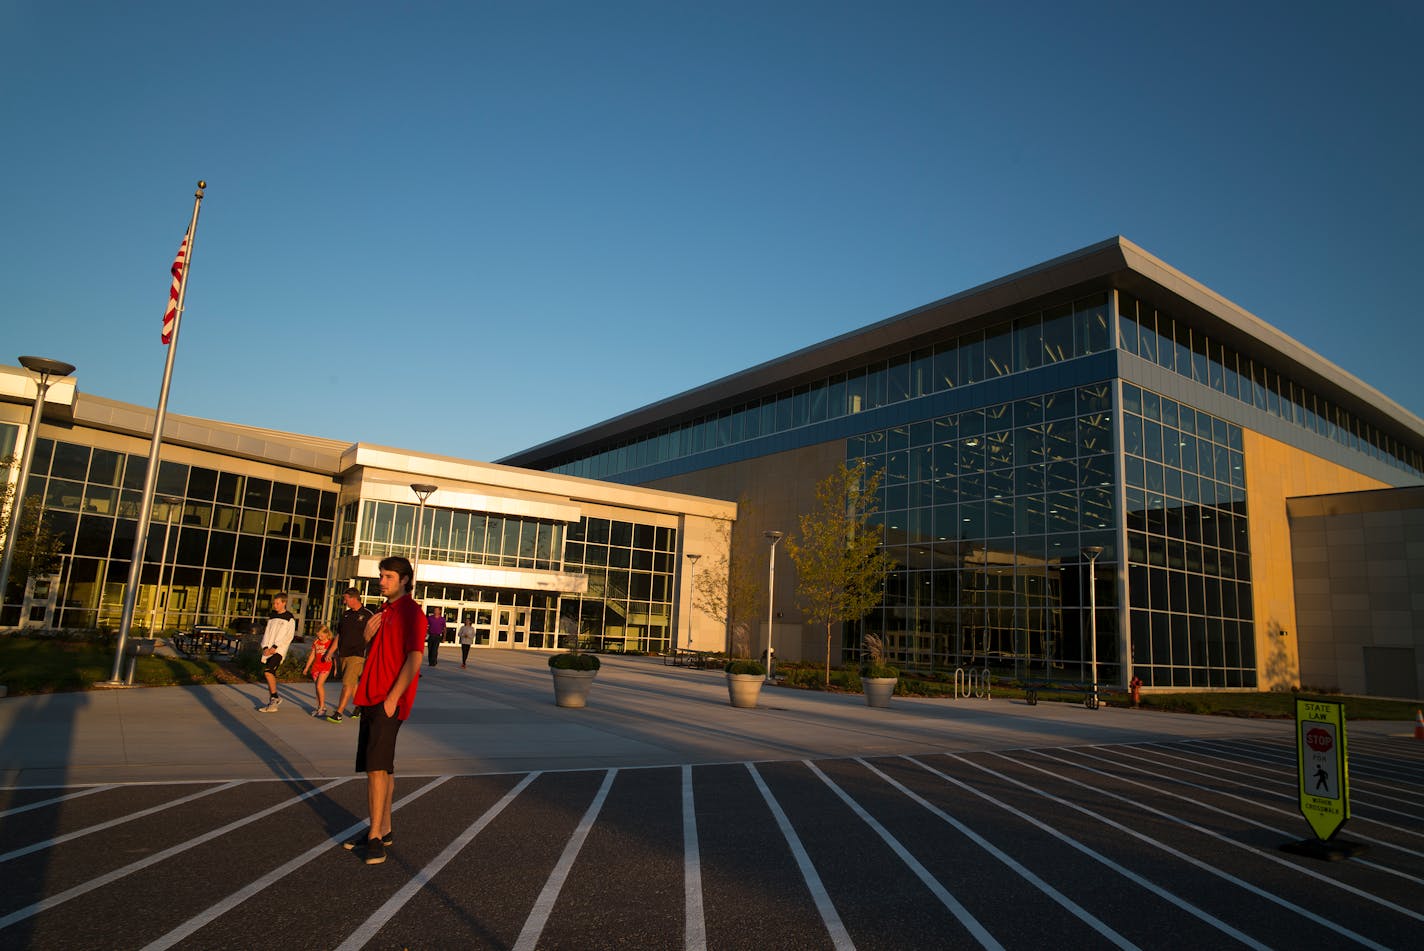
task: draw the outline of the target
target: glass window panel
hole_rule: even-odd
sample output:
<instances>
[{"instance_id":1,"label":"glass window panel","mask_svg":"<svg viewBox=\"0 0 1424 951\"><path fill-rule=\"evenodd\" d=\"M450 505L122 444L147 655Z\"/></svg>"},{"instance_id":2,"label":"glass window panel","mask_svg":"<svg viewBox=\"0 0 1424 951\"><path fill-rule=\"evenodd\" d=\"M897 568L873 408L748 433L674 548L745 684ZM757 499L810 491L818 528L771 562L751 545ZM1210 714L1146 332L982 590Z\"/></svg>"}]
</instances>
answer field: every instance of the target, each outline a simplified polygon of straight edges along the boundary
<instances>
[{"instance_id":1,"label":"glass window panel","mask_svg":"<svg viewBox=\"0 0 1424 951\"><path fill-rule=\"evenodd\" d=\"M1007 375L1014 372L1013 349L1013 328L1011 323L1004 323L991 328L985 333L985 368L986 378Z\"/></svg>"},{"instance_id":2,"label":"glass window panel","mask_svg":"<svg viewBox=\"0 0 1424 951\"><path fill-rule=\"evenodd\" d=\"M288 483L280 482L273 482L269 508L275 512L290 513L294 510L296 494L296 486Z\"/></svg>"},{"instance_id":3,"label":"glass window panel","mask_svg":"<svg viewBox=\"0 0 1424 951\"><path fill-rule=\"evenodd\" d=\"M865 380L866 404L866 409L887 405L887 382L888 372L886 364L882 362L878 362L867 368Z\"/></svg>"},{"instance_id":4,"label":"glass window panel","mask_svg":"<svg viewBox=\"0 0 1424 951\"><path fill-rule=\"evenodd\" d=\"M948 389L958 385L960 379L959 362L959 348L957 342L937 345L934 351L933 364L936 381L937 389Z\"/></svg>"},{"instance_id":5,"label":"glass window panel","mask_svg":"<svg viewBox=\"0 0 1424 951\"><path fill-rule=\"evenodd\" d=\"M1041 350L1045 364L1062 362L1071 358L1075 355L1073 331L1073 308L1067 305L1047 309L1043 315L1041 338Z\"/></svg>"},{"instance_id":6,"label":"glass window panel","mask_svg":"<svg viewBox=\"0 0 1424 951\"><path fill-rule=\"evenodd\" d=\"M1020 369L1033 369L1043 364L1043 350L1041 332L1042 320L1037 313L1017 319L1014 323L1014 355L1015 365Z\"/></svg>"},{"instance_id":7,"label":"glass window panel","mask_svg":"<svg viewBox=\"0 0 1424 951\"><path fill-rule=\"evenodd\" d=\"M984 357L984 336L982 331L963 335L960 339L960 385L965 385L985 380Z\"/></svg>"},{"instance_id":8,"label":"glass window panel","mask_svg":"<svg viewBox=\"0 0 1424 951\"><path fill-rule=\"evenodd\" d=\"M1111 338L1107 294L1103 293L1079 300L1074 303L1074 317L1076 340L1076 345L1072 352L1076 355L1082 355L1106 351L1114 346Z\"/></svg>"},{"instance_id":9,"label":"glass window panel","mask_svg":"<svg viewBox=\"0 0 1424 951\"><path fill-rule=\"evenodd\" d=\"M86 480L90 467L90 448L65 442L56 442L54 446L50 473L53 477L81 481ZM31 474L43 471L40 467L32 463Z\"/></svg>"},{"instance_id":10,"label":"glass window panel","mask_svg":"<svg viewBox=\"0 0 1424 951\"><path fill-rule=\"evenodd\" d=\"M93 452L88 473L88 481L93 484L115 487L120 485L125 454L113 451L95 448Z\"/></svg>"}]
</instances>

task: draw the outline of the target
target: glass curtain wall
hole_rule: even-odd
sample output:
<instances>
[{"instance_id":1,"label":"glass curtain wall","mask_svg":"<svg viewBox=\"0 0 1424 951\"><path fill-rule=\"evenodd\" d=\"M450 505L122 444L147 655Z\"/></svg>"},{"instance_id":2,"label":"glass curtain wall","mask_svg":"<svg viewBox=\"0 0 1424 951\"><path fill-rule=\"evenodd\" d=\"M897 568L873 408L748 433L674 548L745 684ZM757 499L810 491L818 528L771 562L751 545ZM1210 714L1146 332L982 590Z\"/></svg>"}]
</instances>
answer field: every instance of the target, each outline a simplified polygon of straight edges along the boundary
<instances>
[{"instance_id":1,"label":"glass curtain wall","mask_svg":"<svg viewBox=\"0 0 1424 951\"><path fill-rule=\"evenodd\" d=\"M1256 687L1257 683L1244 460L1241 428L1130 384L1123 383L1123 436L1131 642L1135 674L1148 686L1219 687Z\"/></svg>"},{"instance_id":2,"label":"glass curtain wall","mask_svg":"<svg viewBox=\"0 0 1424 951\"><path fill-rule=\"evenodd\" d=\"M333 537L335 492L163 460L160 466L134 617L135 628L173 631L199 624L241 627L266 614L272 595L283 590L303 594L310 611L324 603ZM90 628L116 625L120 620L148 459L141 456L42 438L38 439L26 496L43 499L44 527L59 536L65 553L60 570L60 606L55 622L59 627Z\"/></svg>"},{"instance_id":3,"label":"glass curtain wall","mask_svg":"<svg viewBox=\"0 0 1424 951\"><path fill-rule=\"evenodd\" d=\"M1082 547L1103 545L1097 568L1099 678L1108 683L1119 679L1113 386L1104 382L931 419L867 434L848 441L848 464L863 461L883 474L880 520L886 549L896 558L882 605L862 623L847 627L843 661L855 660L864 627L883 634L891 659L906 668L929 672L988 665L1003 675L1087 679L1088 568ZM1013 359L1012 353L992 349L1000 358Z\"/></svg>"},{"instance_id":4,"label":"glass curtain wall","mask_svg":"<svg viewBox=\"0 0 1424 951\"><path fill-rule=\"evenodd\" d=\"M570 529L565 549L565 570L587 574L590 583L586 594L563 596L559 626L561 647L571 647L575 637L580 649L619 652L661 653L670 647L672 611L676 590L675 580L677 532L671 528L587 516Z\"/></svg>"},{"instance_id":5,"label":"glass curtain wall","mask_svg":"<svg viewBox=\"0 0 1424 951\"><path fill-rule=\"evenodd\" d=\"M654 464L996 378L1029 371L1116 347L1414 476L1424 475L1424 456L1263 362L1242 355L1167 313L1124 293L1117 293L1116 327L1109 314L1109 294L1101 293L1001 322L985 330L962 334L932 346L914 350L761 399L748 402L560 463L550 470L592 478L611 478Z\"/></svg>"}]
</instances>

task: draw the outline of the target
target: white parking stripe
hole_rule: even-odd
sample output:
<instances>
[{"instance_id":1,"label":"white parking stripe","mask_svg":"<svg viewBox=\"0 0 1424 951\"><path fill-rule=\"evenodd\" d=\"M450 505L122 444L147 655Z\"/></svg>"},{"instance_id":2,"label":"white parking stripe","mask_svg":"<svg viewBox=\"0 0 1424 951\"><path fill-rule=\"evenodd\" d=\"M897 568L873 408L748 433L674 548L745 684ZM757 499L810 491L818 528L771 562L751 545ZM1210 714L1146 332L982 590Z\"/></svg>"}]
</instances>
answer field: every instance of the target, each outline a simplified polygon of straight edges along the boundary
<instances>
[{"instance_id":1,"label":"white parking stripe","mask_svg":"<svg viewBox=\"0 0 1424 951\"><path fill-rule=\"evenodd\" d=\"M834 947L840 951L853 951L854 945L809 857L788 818L767 786L753 763L747 762L746 767L777 823L792 852L797 864L830 936Z\"/></svg>"},{"instance_id":2,"label":"white parking stripe","mask_svg":"<svg viewBox=\"0 0 1424 951\"><path fill-rule=\"evenodd\" d=\"M338 951L354 951L364 946L410 898L471 841L523 791L542 772L536 771L530 773L453 840L447 847L394 894L349 936L339 947Z\"/></svg>"},{"instance_id":3,"label":"white parking stripe","mask_svg":"<svg viewBox=\"0 0 1424 951\"><path fill-rule=\"evenodd\" d=\"M1271 948L1202 909L1081 843L1044 822L960 780L932 767L913 757L904 758L932 774L1025 821L1132 882L1243 944L1258 951L1271 951ZM1000 775L983 767L976 767L995 776Z\"/></svg>"},{"instance_id":4,"label":"white parking stripe","mask_svg":"<svg viewBox=\"0 0 1424 951\"><path fill-rule=\"evenodd\" d=\"M1385 951L1385 947L1328 919L1234 875L1205 862L1092 810L1036 789L1032 786L982 766L977 766L983 770L1061 804L1119 830L1135 838L1270 902L1295 913L1319 925L1379 951ZM1151 808L1124 797L1112 795L1103 790L998 753L991 755L1055 778L1134 805L1141 811L1150 812L1173 821L1179 821L1168 814ZM1181 822L1179 823L1229 844L1241 845L1230 839L1191 823ZM1275 857L1248 846L1239 846L1250 850L1257 857L1271 860ZM1299 872L1301 867L1283 860L1276 860L1282 865Z\"/></svg>"},{"instance_id":5,"label":"white parking stripe","mask_svg":"<svg viewBox=\"0 0 1424 951\"><path fill-rule=\"evenodd\" d=\"M176 800L168 801L140 811L91 826L0 855L0 863L116 826L163 811L241 785L243 781L232 781Z\"/></svg>"},{"instance_id":6,"label":"white parking stripe","mask_svg":"<svg viewBox=\"0 0 1424 951\"><path fill-rule=\"evenodd\" d=\"M348 782L350 777L338 779L262 810L248 815L186 842L172 847L22 908L0 918L1 929L161 862L206 842L253 823L267 816Z\"/></svg>"},{"instance_id":7,"label":"white parking stripe","mask_svg":"<svg viewBox=\"0 0 1424 951\"><path fill-rule=\"evenodd\" d=\"M1068 752L1173 783L1208 793L1222 798L1241 802L1260 811L1268 812L1295 820L1299 818L1299 810L1289 810L1268 804L1261 801L1183 779L1171 772L1160 772L1132 765L1122 760L1131 759L1161 765L1122 749L1112 750L1117 759L1091 753L1084 749L1073 749ZM1290 837L1291 833L1246 817L1244 813L1217 809L1206 805L1202 799L1169 793L1157 785L1137 783L1148 788L1222 813ZM1424 853L1365 835L1352 827L1351 838L1424 859ZM1357 859L1354 861L1424 884L1424 880L1373 863Z\"/></svg>"},{"instance_id":8,"label":"white parking stripe","mask_svg":"<svg viewBox=\"0 0 1424 951\"><path fill-rule=\"evenodd\" d=\"M1136 948L1137 946L1106 924L1050 885L1010 856L964 824L863 759L857 758L858 762L900 792L954 828L1015 872L1054 901L1095 930L1112 944L1122 948ZM931 887L943 890L935 881Z\"/></svg>"},{"instance_id":9,"label":"white parking stripe","mask_svg":"<svg viewBox=\"0 0 1424 951\"><path fill-rule=\"evenodd\" d=\"M1424 923L1424 915L1317 872L1312 869L1214 830L1199 825L1172 813L1152 807L1130 797L1109 791L1101 785L1094 786L1042 769L1047 774L1120 801L1128 803L1146 812L1159 816L1203 834L1269 862L1293 869L1304 875L1377 903ZM1189 802L1197 808L1227 816L1237 821L1268 830L1288 840L1295 836L1285 830L1246 818L1238 813L1208 805L1200 800L1167 791L1159 787L1122 777L1038 750L1027 751L1055 762L1115 781L1144 788L1164 796ZM1413 877L1363 860L1351 859L1351 863L1364 865L1416 881ZM1022 764L1032 769L1040 769L1026 763Z\"/></svg>"},{"instance_id":10,"label":"white parking stripe","mask_svg":"<svg viewBox=\"0 0 1424 951\"><path fill-rule=\"evenodd\" d=\"M706 951L706 935L700 862L700 851L698 839L691 765L682 765L681 774L684 862L685 928L684 951Z\"/></svg>"},{"instance_id":11,"label":"white parking stripe","mask_svg":"<svg viewBox=\"0 0 1424 951\"><path fill-rule=\"evenodd\" d=\"M244 887L144 947L144 951L162 951L169 948L293 872L319 857L328 853L333 845L340 843L368 824L364 819L339 832ZM391 810L393 814L402 807L449 780L450 775L437 778L393 803Z\"/></svg>"},{"instance_id":12,"label":"white parking stripe","mask_svg":"<svg viewBox=\"0 0 1424 951\"><path fill-rule=\"evenodd\" d=\"M872 816L823 772L807 759L804 764L816 775L854 812L875 831L882 840L979 942L982 947L1002 950L1002 946L965 906L961 904L919 861ZM898 785L863 760L857 759L859 763L875 772L888 782ZM1119 944L1123 947L1132 947L1128 944Z\"/></svg>"},{"instance_id":13,"label":"white parking stripe","mask_svg":"<svg viewBox=\"0 0 1424 951\"><path fill-rule=\"evenodd\" d=\"M66 801L87 796L117 788L119 784L107 784L86 788L75 792L45 800L40 801L0 812L0 819L30 811L43 808Z\"/></svg>"},{"instance_id":14,"label":"white parking stripe","mask_svg":"<svg viewBox=\"0 0 1424 951\"><path fill-rule=\"evenodd\" d=\"M559 860L537 899L525 924L513 947L515 951L532 951L536 945L571 869L599 813L617 774L618 769L609 769L599 790L571 836Z\"/></svg>"}]
</instances>

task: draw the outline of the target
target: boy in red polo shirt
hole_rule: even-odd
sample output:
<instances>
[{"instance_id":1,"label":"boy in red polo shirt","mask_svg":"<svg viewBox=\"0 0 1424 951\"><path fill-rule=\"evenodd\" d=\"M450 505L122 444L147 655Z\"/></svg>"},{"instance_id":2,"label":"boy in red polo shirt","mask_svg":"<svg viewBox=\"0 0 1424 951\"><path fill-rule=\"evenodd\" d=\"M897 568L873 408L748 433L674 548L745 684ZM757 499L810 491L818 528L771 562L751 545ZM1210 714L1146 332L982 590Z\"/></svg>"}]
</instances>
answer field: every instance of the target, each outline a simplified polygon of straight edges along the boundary
<instances>
[{"instance_id":1,"label":"boy in red polo shirt","mask_svg":"<svg viewBox=\"0 0 1424 951\"><path fill-rule=\"evenodd\" d=\"M354 701L362 710L355 771L367 773L370 827L343 845L349 850L365 844L365 864L378 864L386 860L386 847L392 844L391 823L395 742L401 723L409 716L416 693L426 630L426 617L412 597L413 569L408 559L394 555L380 561L379 588L387 603L367 624L365 635L369 646Z\"/></svg>"}]
</instances>

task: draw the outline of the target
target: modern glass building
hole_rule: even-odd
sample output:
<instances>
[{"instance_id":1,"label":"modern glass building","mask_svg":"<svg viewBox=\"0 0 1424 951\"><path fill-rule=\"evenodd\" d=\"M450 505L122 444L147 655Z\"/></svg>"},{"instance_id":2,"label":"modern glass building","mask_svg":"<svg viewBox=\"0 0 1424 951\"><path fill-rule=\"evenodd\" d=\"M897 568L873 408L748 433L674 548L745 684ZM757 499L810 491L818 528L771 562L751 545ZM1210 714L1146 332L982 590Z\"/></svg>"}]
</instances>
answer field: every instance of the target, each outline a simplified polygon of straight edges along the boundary
<instances>
[{"instance_id":1,"label":"modern glass building","mask_svg":"<svg viewBox=\"0 0 1424 951\"><path fill-rule=\"evenodd\" d=\"M713 555L736 506L724 502L557 475L169 415L134 618L139 632L184 630L199 624L244 628L265 617L273 595L285 590L304 627L335 615L340 593L354 583L375 603L377 564L387 554L407 555L417 564L417 597L451 621L448 638L465 619L475 625L477 647L564 648L577 642L587 649L660 651L675 644L721 649L723 635L708 619L680 617L681 559L687 545ZM0 611L0 627L103 628L119 624L147 466L153 411L79 392L70 378L49 390L24 492L25 508L42 513L41 528L58 539L61 555L53 570L40 575L13 570ZM13 458L22 445L37 390L27 371L3 366L0 370L0 455ZM422 503L411 484L437 487Z\"/></svg>"},{"instance_id":2,"label":"modern glass building","mask_svg":"<svg viewBox=\"0 0 1424 951\"><path fill-rule=\"evenodd\" d=\"M984 664L1030 676L1085 677L1095 650L1101 680L1125 684L1135 676L1149 687L1266 688L1298 683L1301 663L1295 642L1297 585L1292 566L1288 499L1422 484L1424 422L1360 380L1121 237L1115 238L691 390L500 460L514 466L752 503L737 532L796 531L798 515L813 508L813 485L838 463L863 461L883 474L880 518L884 545L897 559L881 606L862 624L884 636L899 664L926 671ZM782 657L823 657L822 634L800 623L792 565L777 572L775 645ZM858 625L831 647L836 662L858 654ZM1393 637L1418 643L1424 636L1407 622ZM1342 683L1352 659L1342 656L1337 671Z\"/></svg>"}]
</instances>

